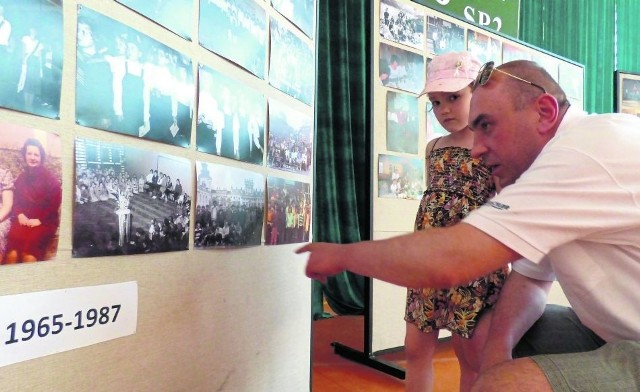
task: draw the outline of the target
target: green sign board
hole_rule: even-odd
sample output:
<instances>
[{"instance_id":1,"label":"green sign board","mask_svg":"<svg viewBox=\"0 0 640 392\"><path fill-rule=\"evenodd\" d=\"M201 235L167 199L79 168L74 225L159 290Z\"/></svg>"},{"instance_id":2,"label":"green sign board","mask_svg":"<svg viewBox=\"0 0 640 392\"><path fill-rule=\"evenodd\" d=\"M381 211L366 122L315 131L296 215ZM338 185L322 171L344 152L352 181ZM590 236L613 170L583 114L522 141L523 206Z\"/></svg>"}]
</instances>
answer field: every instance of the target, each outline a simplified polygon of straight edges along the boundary
<instances>
[{"instance_id":1,"label":"green sign board","mask_svg":"<svg viewBox=\"0 0 640 392\"><path fill-rule=\"evenodd\" d=\"M417 3L421 4L433 9L469 22L486 29L493 30L517 39L518 35L519 18L520 0L411 0Z\"/></svg>"}]
</instances>

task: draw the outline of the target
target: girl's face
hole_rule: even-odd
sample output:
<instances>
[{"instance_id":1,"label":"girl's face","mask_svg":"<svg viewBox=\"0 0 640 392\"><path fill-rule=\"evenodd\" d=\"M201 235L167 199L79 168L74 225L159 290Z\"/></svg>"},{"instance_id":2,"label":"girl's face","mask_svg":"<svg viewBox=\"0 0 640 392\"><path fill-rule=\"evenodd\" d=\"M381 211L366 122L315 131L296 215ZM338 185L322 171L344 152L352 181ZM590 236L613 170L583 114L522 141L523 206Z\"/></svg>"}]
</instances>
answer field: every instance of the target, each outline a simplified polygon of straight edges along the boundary
<instances>
[{"instance_id":1,"label":"girl's face","mask_svg":"<svg viewBox=\"0 0 640 392\"><path fill-rule=\"evenodd\" d=\"M471 87L467 87L457 92L432 92L428 94L431 105L437 120L448 132L453 133L457 132L466 128L468 124L469 113L471 94Z\"/></svg>"},{"instance_id":2,"label":"girl's face","mask_svg":"<svg viewBox=\"0 0 640 392\"><path fill-rule=\"evenodd\" d=\"M39 148L35 146L28 146L26 147L25 156L25 160L28 167L35 167L40 166L42 158L40 152Z\"/></svg>"}]
</instances>

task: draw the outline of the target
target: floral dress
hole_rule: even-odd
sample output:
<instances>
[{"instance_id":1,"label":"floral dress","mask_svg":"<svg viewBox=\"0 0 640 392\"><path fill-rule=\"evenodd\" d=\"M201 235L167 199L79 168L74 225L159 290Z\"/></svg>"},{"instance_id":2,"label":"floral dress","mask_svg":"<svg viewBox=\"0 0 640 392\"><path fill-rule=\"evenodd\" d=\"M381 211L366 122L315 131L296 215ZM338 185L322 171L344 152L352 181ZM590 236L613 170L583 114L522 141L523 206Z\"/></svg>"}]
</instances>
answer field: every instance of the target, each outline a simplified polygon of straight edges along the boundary
<instances>
[{"instance_id":1,"label":"floral dress","mask_svg":"<svg viewBox=\"0 0 640 392\"><path fill-rule=\"evenodd\" d=\"M11 220L9 214L6 218L0 221L0 261L2 261L4 254L6 250L7 240L7 235L9 230L11 226ZM14 186L14 180L10 170L0 169L0 208L2 205L1 193L8 190L13 190Z\"/></svg>"},{"instance_id":2,"label":"floral dress","mask_svg":"<svg viewBox=\"0 0 640 392\"><path fill-rule=\"evenodd\" d=\"M469 212L485 203L495 192L490 170L471 157L469 149L450 146L432 149L428 157L428 186L422 197L416 218L415 231L431 227L446 227L457 223L465 217ZM493 306L503 285L508 269L504 268L471 282L466 285L443 290L427 288L408 288L405 320L416 325L422 332L430 332L434 330L447 329L465 338L470 338L482 311Z\"/></svg>"}]
</instances>

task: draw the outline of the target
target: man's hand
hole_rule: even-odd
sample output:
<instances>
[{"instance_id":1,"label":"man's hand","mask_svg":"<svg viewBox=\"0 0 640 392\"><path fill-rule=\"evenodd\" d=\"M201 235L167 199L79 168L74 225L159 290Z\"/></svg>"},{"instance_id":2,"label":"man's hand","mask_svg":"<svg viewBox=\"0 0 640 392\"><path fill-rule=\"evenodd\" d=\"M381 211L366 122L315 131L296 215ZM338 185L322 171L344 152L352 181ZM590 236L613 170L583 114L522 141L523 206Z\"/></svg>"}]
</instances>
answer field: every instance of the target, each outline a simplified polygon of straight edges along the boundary
<instances>
[{"instance_id":1,"label":"man's hand","mask_svg":"<svg viewBox=\"0 0 640 392\"><path fill-rule=\"evenodd\" d=\"M340 259L343 254L344 245L328 243L310 243L294 251L298 254L310 252L306 268L306 275L310 278L325 283L328 276L332 276L344 271L343 260Z\"/></svg>"}]
</instances>

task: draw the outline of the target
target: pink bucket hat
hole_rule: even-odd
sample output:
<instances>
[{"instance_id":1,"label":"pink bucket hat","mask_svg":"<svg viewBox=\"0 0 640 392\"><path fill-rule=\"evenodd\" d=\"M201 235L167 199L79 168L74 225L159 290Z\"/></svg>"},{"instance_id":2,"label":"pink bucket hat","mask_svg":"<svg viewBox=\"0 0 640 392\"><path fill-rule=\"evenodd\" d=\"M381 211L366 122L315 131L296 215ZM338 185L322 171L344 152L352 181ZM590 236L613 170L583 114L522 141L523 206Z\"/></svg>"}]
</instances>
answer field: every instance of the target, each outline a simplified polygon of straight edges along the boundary
<instances>
[{"instance_id":1,"label":"pink bucket hat","mask_svg":"<svg viewBox=\"0 0 640 392\"><path fill-rule=\"evenodd\" d=\"M440 55L434 58L428 65L426 82L425 87L420 94L420 96L430 92L456 92L461 90L475 80L481 66L480 62L468 52L453 52Z\"/></svg>"}]
</instances>

